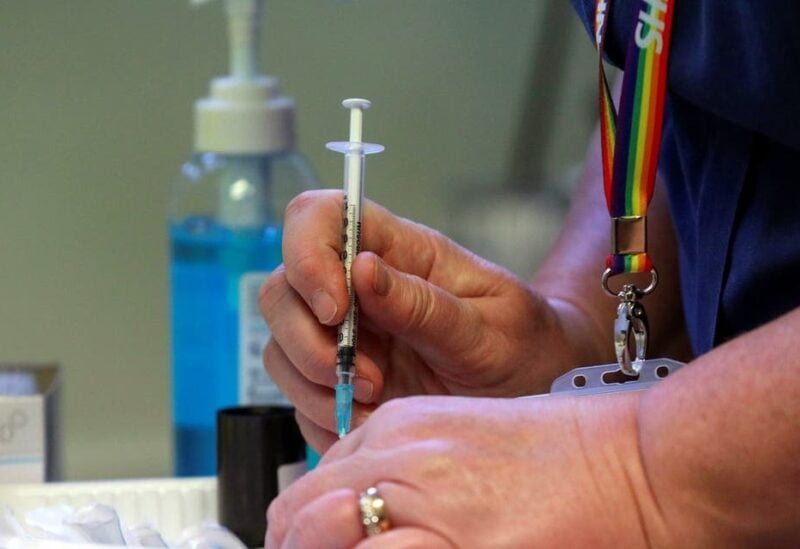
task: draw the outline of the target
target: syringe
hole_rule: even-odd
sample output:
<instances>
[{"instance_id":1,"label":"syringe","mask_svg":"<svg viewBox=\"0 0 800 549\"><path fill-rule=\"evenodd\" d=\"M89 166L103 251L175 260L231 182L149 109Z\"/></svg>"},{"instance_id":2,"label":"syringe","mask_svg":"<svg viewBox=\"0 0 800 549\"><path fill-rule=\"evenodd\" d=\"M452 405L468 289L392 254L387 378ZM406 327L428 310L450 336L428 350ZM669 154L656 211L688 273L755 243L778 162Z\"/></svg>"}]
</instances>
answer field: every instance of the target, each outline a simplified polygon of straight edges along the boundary
<instances>
[{"instance_id":1,"label":"syringe","mask_svg":"<svg viewBox=\"0 0 800 549\"><path fill-rule=\"evenodd\" d=\"M350 111L349 142L331 142L326 145L328 149L344 154L344 206L341 259L343 265L349 302L346 316L338 330L336 366L337 380L335 402L337 430L340 439L350 431L352 413L353 385L357 340L358 304L352 284L351 266L360 249L361 229L361 207L364 189L364 159L367 154L379 153L384 150L384 146L362 142L363 111L369 108L371 104L367 99L350 98L343 101L342 105Z\"/></svg>"}]
</instances>

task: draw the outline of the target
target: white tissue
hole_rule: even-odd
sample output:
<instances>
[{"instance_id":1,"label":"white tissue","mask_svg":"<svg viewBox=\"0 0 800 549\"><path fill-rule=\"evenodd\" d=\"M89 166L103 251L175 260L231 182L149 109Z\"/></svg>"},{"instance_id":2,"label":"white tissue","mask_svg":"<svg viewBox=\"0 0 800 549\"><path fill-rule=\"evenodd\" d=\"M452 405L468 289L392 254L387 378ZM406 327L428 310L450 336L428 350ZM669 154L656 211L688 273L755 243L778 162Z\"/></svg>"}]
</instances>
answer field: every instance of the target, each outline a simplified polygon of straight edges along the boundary
<instances>
[{"instance_id":1,"label":"white tissue","mask_svg":"<svg viewBox=\"0 0 800 549\"><path fill-rule=\"evenodd\" d=\"M128 545L133 545L143 547L156 547L165 548L169 546L167 544L163 539L161 535L155 527L149 524L144 525L140 525L129 530L127 538L128 540Z\"/></svg>"},{"instance_id":2,"label":"white tissue","mask_svg":"<svg viewBox=\"0 0 800 549\"><path fill-rule=\"evenodd\" d=\"M187 528L179 538L174 546L175 549L247 549L245 545L228 530L216 524L206 524L198 527Z\"/></svg>"},{"instance_id":3,"label":"white tissue","mask_svg":"<svg viewBox=\"0 0 800 549\"><path fill-rule=\"evenodd\" d=\"M8 508L0 513L0 547L19 546L19 542L59 542L65 544L94 544L106 546L165 547L175 549L247 549L238 538L225 528L215 524L206 524L185 529L173 544L167 544L154 525L146 524L128 528L113 508L103 504L94 504L76 509L66 505L39 508L25 514L22 522Z\"/></svg>"},{"instance_id":4,"label":"white tissue","mask_svg":"<svg viewBox=\"0 0 800 549\"><path fill-rule=\"evenodd\" d=\"M119 516L113 508L107 505L97 504L80 508L71 515L64 518L63 524L84 537L84 541L98 544L117 545L126 545Z\"/></svg>"}]
</instances>

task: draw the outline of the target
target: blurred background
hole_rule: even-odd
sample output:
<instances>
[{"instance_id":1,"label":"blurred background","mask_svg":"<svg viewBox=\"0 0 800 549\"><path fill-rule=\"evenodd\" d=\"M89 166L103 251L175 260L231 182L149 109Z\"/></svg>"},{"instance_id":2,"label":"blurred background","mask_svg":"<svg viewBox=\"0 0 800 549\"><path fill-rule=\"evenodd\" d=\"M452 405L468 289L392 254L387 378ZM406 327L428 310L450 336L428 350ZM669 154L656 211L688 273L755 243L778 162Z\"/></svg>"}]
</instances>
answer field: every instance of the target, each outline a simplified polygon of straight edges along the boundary
<instances>
[{"instance_id":1,"label":"blurred background","mask_svg":"<svg viewBox=\"0 0 800 549\"><path fill-rule=\"evenodd\" d=\"M179 0L4 0L0 5L0 361L56 360L62 365L63 474L68 480L171 475L168 275L166 222L169 187L192 148L193 101L207 95L209 79L227 72L227 36L220 2L194 8ZM528 278L534 272L560 223L595 117L596 52L566 0L268 0L263 58L266 73L280 77L284 92L297 100L299 143L326 187L341 187L341 157L323 149L327 141L345 139L348 115L339 105L344 97L363 96L374 101L366 123L364 139L386 145L387 152L368 161L367 195L395 212L441 230L472 249Z\"/></svg>"}]
</instances>

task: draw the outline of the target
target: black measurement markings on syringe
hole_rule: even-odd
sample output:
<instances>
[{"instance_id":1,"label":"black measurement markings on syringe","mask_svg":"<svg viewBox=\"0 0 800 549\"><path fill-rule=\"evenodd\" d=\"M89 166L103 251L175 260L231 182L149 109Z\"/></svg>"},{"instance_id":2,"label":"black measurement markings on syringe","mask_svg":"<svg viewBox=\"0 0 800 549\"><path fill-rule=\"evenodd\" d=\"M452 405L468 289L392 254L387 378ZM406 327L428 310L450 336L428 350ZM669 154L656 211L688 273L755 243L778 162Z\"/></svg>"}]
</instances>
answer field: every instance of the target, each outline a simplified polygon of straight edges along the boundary
<instances>
[{"instance_id":1,"label":"black measurement markings on syringe","mask_svg":"<svg viewBox=\"0 0 800 549\"><path fill-rule=\"evenodd\" d=\"M353 260L360 246L361 236L361 222L356 220L357 215L356 210L356 206L347 204L347 194L344 198L345 203L343 221L343 227L341 235L342 247L340 258L344 263L345 271L349 276L349 266L347 260L349 255ZM354 242L349 239L347 229L355 222L356 233Z\"/></svg>"},{"instance_id":2,"label":"black measurement markings on syringe","mask_svg":"<svg viewBox=\"0 0 800 549\"><path fill-rule=\"evenodd\" d=\"M342 262L349 298L349 309L345 319L340 326L337 336L338 344L345 349L351 349L350 353L354 352L357 340L358 302L352 287L352 261L357 253L360 245L361 229L361 222L357 218L357 206L348 203L348 195L344 194L343 208L342 247L340 258ZM355 226L355 239L349 239L347 229Z\"/></svg>"}]
</instances>

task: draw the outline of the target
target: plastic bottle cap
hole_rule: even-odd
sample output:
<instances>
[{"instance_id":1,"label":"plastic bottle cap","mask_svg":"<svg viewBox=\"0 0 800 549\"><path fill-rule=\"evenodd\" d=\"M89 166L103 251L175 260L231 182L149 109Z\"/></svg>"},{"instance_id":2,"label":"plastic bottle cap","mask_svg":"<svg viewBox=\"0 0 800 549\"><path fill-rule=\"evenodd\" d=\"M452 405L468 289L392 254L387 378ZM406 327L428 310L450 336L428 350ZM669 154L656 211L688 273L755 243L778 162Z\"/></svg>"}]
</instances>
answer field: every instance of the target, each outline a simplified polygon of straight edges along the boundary
<instances>
[{"instance_id":1,"label":"plastic bottle cap","mask_svg":"<svg viewBox=\"0 0 800 549\"><path fill-rule=\"evenodd\" d=\"M210 96L195 102L195 149L199 151L233 154L256 154L282 151L294 148L295 141L294 126L294 102L289 98L279 94L276 78L260 76L250 79L228 77L218 78L212 81Z\"/></svg>"}]
</instances>

